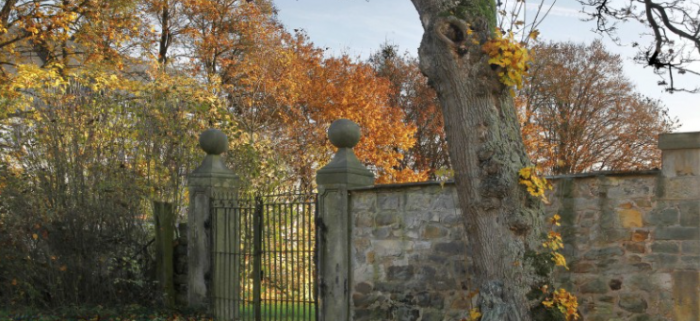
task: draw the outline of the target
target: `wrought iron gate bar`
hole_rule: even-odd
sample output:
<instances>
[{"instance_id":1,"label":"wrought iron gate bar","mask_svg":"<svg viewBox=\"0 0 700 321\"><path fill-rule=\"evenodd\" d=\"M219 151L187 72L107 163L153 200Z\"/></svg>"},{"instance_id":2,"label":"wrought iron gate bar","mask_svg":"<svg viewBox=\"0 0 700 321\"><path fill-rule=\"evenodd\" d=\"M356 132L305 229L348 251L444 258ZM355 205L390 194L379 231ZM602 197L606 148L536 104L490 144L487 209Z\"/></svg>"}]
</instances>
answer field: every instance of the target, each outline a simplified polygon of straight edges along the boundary
<instances>
[{"instance_id":1,"label":"wrought iron gate bar","mask_svg":"<svg viewBox=\"0 0 700 321\"><path fill-rule=\"evenodd\" d=\"M235 200L212 200L212 215L214 248L213 259L213 307L217 316L222 316L225 320L276 321L316 320L315 252L315 218L317 207L317 194L297 191L274 191L267 194L242 194Z\"/></svg>"}]
</instances>

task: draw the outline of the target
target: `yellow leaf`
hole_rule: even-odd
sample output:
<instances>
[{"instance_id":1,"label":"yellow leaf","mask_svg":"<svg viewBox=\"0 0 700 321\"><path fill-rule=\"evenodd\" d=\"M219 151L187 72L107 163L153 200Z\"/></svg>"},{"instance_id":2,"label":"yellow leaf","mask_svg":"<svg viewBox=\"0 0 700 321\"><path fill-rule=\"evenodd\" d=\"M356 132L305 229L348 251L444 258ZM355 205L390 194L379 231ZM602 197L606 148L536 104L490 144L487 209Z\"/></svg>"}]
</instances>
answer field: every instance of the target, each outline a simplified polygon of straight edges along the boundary
<instances>
[{"instance_id":1,"label":"yellow leaf","mask_svg":"<svg viewBox=\"0 0 700 321\"><path fill-rule=\"evenodd\" d=\"M479 320L479 319L482 315L478 309L476 308L472 308L474 309L471 309L469 313L470 313L470 321L475 321Z\"/></svg>"},{"instance_id":2,"label":"yellow leaf","mask_svg":"<svg viewBox=\"0 0 700 321\"><path fill-rule=\"evenodd\" d=\"M36 240L38 239L38 236L35 232L32 236L33 239Z\"/></svg>"}]
</instances>

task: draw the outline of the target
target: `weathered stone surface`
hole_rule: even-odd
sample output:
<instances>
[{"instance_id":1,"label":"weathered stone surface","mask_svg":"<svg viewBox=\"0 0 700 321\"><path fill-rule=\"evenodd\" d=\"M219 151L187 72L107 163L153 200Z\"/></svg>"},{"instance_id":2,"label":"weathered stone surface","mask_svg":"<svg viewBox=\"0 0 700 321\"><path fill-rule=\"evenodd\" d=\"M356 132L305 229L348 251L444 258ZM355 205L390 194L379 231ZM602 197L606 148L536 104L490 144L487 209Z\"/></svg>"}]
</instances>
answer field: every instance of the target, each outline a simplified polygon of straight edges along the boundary
<instances>
[{"instance_id":1,"label":"weathered stone surface","mask_svg":"<svg viewBox=\"0 0 700 321\"><path fill-rule=\"evenodd\" d=\"M670 225L674 225L678 223L679 219L679 213L678 209L674 208L664 208L666 209L653 210L649 213L647 217L647 221L651 224L657 226Z\"/></svg>"},{"instance_id":2,"label":"weathered stone surface","mask_svg":"<svg viewBox=\"0 0 700 321\"><path fill-rule=\"evenodd\" d=\"M448 233L448 229L436 224L430 224L425 226L421 235L423 239L434 239L443 237L447 235Z\"/></svg>"},{"instance_id":3,"label":"weathered stone surface","mask_svg":"<svg viewBox=\"0 0 700 321\"><path fill-rule=\"evenodd\" d=\"M680 226L700 226L700 201L695 201L681 202L678 206L680 213Z\"/></svg>"},{"instance_id":4,"label":"weathered stone surface","mask_svg":"<svg viewBox=\"0 0 700 321\"><path fill-rule=\"evenodd\" d=\"M618 210L618 214L621 223L624 228L643 227L642 217L642 213L638 210L630 208L628 209L623 208Z\"/></svg>"},{"instance_id":5,"label":"weathered stone surface","mask_svg":"<svg viewBox=\"0 0 700 321\"><path fill-rule=\"evenodd\" d=\"M630 312L637 313L641 313L645 312L648 306L647 301L643 298L638 295L630 294L620 295L619 306L626 310Z\"/></svg>"},{"instance_id":6,"label":"weathered stone surface","mask_svg":"<svg viewBox=\"0 0 700 321\"><path fill-rule=\"evenodd\" d=\"M466 250L465 242L456 241L458 242L452 242L438 243L434 245L434 250L441 254L450 255L448 256L455 255L464 254Z\"/></svg>"},{"instance_id":7,"label":"weathered stone surface","mask_svg":"<svg viewBox=\"0 0 700 321\"><path fill-rule=\"evenodd\" d=\"M375 218L375 222L376 226L385 226L393 224L397 222L398 221L397 214L395 213L387 212L389 213L385 212L383 213L379 213Z\"/></svg>"},{"instance_id":8,"label":"weathered stone surface","mask_svg":"<svg viewBox=\"0 0 700 321\"><path fill-rule=\"evenodd\" d=\"M644 244L642 243L625 243L625 250L631 253L644 253L646 252L646 248Z\"/></svg>"},{"instance_id":9,"label":"weathered stone surface","mask_svg":"<svg viewBox=\"0 0 700 321\"><path fill-rule=\"evenodd\" d=\"M603 294L608 292L608 286L603 278L595 278L584 282L579 288L580 292L584 294Z\"/></svg>"},{"instance_id":10,"label":"weathered stone surface","mask_svg":"<svg viewBox=\"0 0 700 321\"><path fill-rule=\"evenodd\" d=\"M683 225L694 222L694 201L676 197L664 198L664 186L655 186L664 179L654 176L586 177L571 179L568 191L550 193L551 205L547 207L548 216L558 212L562 217L562 226L558 228L567 244L563 252L568 258L570 270L559 270L556 278L578 295L584 320L655 320L666 320L665 315L673 315L675 309L684 313L694 313L675 307L671 274L679 270L688 271L700 260L700 239L696 233L700 225ZM418 310L419 320L461 320L468 302L461 296L468 291L469 268L465 233L453 186L442 188L437 186L413 187L378 191L368 190L354 192L353 197L362 197L362 209L352 210L365 217L371 217L373 226L367 226L358 218L354 220L353 237L370 238L370 243L357 243L356 247L364 253L365 260L357 260L354 294L362 294L374 301L373 311L365 307L355 310L355 320L394 320L413 318ZM381 195L399 195L396 201L385 200L382 210L377 197Z\"/></svg>"},{"instance_id":11,"label":"weathered stone surface","mask_svg":"<svg viewBox=\"0 0 700 321\"><path fill-rule=\"evenodd\" d=\"M414 267L410 265L408 266L391 266L387 268L387 279L390 281L406 281L412 278L414 274Z\"/></svg>"},{"instance_id":12,"label":"weathered stone surface","mask_svg":"<svg viewBox=\"0 0 700 321\"><path fill-rule=\"evenodd\" d=\"M649 231L643 230L635 230L632 235L632 236L631 240L635 242L642 242L648 239L649 235Z\"/></svg>"},{"instance_id":13,"label":"weathered stone surface","mask_svg":"<svg viewBox=\"0 0 700 321\"><path fill-rule=\"evenodd\" d=\"M361 282L355 285L355 290L360 293L362 294L366 294L370 293L373 289L373 285L371 283L365 282Z\"/></svg>"},{"instance_id":14,"label":"weathered stone surface","mask_svg":"<svg viewBox=\"0 0 700 321\"><path fill-rule=\"evenodd\" d=\"M672 274L674 309L674 320L684 320L682 321L698 320L697 318L700 314L700 290L700 273L697 271L677 271Z\"/></svg>"},{"instance_id":15,"label":"weathered stone surface","mask_svg":"<svg viewBox=\"0 0 700 321\"><path fill-rule=\"evenodd\" d=\"M700 255L700 240L694 240L692 241L683 241L681 242L682 248L682 252L685 254L696 255Z\"/></svg>"},{"instance_id":16,"label":"weathered stone surface","mask_svg":"<svg viewBox=\"0 0 700 321\"><path fill-rule=\"evenodd\" d=\"M673 227L661 227L656 229L654 235L655 239L660 240L695 240L700 239L700 227Z\"/></svg>"},{"instance_id":17,"label":"weathered stone surface","mask_svg":"<svg viewBox=\"0 0 700 321\"><path fill-rule=\"evenodd\" d=\"M624 252L621 247L616 246L612 246L614 247L610 247L598 249L594 249L587 252L584 256L585 259L592 260L607 258L614 256L620 256L624 254Z\"/></svg>"},{"instance_id":18,"label":"weathered stone surface","mask_svg":"<svg viewBox=\"0 0 700 321\"><path fill-rule=\"evenodd\" d=\"M657 241L659 242L655 242L651 245L651 249L652 253L679 253L680 250L678 244L674 242L664 241Z\"/></svg>"},{"instance_id":19,"label":"weathered stone surface","mask_svg":"<svg viewBox=\"0 0 700 321\"><path fill-rule=\"evenodd\" d=\"M396 210L399 208L400 200L400 194L396 193L382 193L377 195L377 201L379 209L384 210Z\"/></svg>"}]
</instances>

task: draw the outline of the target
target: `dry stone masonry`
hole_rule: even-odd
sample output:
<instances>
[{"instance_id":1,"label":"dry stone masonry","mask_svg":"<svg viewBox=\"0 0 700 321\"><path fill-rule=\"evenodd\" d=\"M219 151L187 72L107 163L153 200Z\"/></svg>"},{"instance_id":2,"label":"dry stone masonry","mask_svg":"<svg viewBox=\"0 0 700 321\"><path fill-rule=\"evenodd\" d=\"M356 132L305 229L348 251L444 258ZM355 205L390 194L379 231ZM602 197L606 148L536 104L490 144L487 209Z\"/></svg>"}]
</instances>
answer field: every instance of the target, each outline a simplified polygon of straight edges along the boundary
<instances>
[{"instance_id":1,"label":"dry stone masonry","mask_svg":"<svg viewBox=\"0 0 700 321\"><path fill-rule=\"evenodd\" d=\"M570 270L561 270L557 276L561 284L578 296L584 320L647 321L657 320L700 321L700 133L663 134L659 143L663 153L663 169L654 171L586 174L554 177L552 181L555 187L549 198L552 202L547 208L548 215L559 214L562 218L561 232L567 245L563 253L569 260ZM351 191L349 203L351 222L351 320L458 320L466 316L469 258L454 186L423 183L413 184L376 186Z\"/></svg>"}]
</instances>

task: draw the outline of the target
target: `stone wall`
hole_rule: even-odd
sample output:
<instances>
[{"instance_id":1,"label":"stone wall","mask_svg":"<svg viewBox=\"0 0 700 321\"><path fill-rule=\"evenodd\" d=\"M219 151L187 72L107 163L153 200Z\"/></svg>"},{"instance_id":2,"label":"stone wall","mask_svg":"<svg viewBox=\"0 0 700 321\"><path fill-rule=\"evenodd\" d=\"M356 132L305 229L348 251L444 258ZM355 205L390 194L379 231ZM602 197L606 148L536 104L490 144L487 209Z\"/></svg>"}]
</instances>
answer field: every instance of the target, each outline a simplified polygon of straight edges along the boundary
<instances>
[{"instance_id":1,"label":"stone wall","mask_svg":"<svg viewBox=\"0 0 700 321\"><path fill-rule=\"evenodd\" d=\"M639 172L587 174L553 177L554 190L549 196L551 203L545 208L550 216L556 213L562 217L561 231L566 246L562 253L568 258L570 270L560 270L557 278L560 284L577 295L584 320L621 320L630 321L659 320L700 321L700 133L687 134L672 134L664 140L662 135L660 146L664 153L662 170ZM353 320L459 320L466 315L469 266L467 249L454 186L425 183L417 184L378 186L351 191L349 204L351 223L351 312Z\"/></svg>"},{"instance_id":2,"label":"stone wall","mask_svg":"<svg viewBox=\"0 0 700 321\"><path fill-rule=\"evenodd\" d=\"M577 294L584 320L700 320L699 306L700 246L700 197L686 198L688 188L668 188L673 182L658 172L592 174L552 178L555 190L549 196L551 203L547 208L549 216L557 213L563 218L560 230L567 245L563 253L569 261L570 271L560 270L558 278L562 285ZM468 259L464 233L454 185L441 186L437 183L378 186L370 188L351 192L350 210L352 221L352 303L354 320L460 320L467 306Z\"/></svg>"},{"instance_id":3,"label":"stone wall","mask_svg":"<svg viewBox=\"0 0 700 321\"><path fill-rule=\"evenodd\" d=\"M561 232L567 248L562 252L569 259L570 271L558 275L561 283L579 296L580 309L586 320L700 320L698 309L700 304L698 279L700 268L700 197L695 196L688 198L686 192L691 186L682 189L668 188L675 182L664 177L661 172L635 173L560 177L553 179L555 190L551 198L552 204L546 208L550 215L557 213L562 217Z\"/></svg>"},{"instance_id":4,"label":"stone wall","mask_svg":"<svg viewBox=\"0 0 700 321\"><path fill-rule=\"evenodd\" d=\"M467 305L466 289L468 280L467 261L465 254L465 235L459 212L456 208L457 196L452 186L441 187L437 184L416 184L403 186L380 186L370 189L353 191L350 198L350 212L352 220L351 267L353 320L460 320Z\"/></svg>"}]
</instances>

